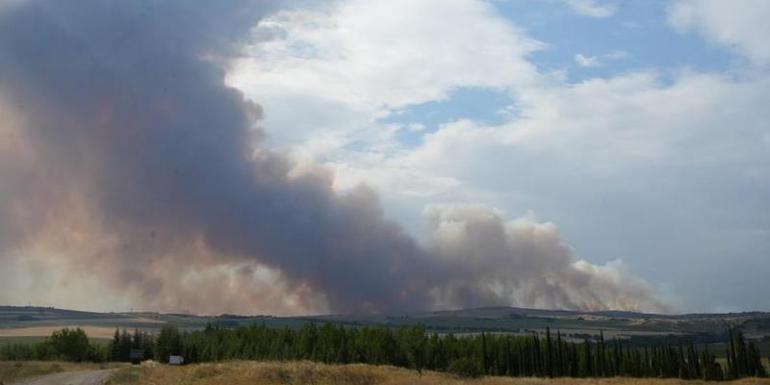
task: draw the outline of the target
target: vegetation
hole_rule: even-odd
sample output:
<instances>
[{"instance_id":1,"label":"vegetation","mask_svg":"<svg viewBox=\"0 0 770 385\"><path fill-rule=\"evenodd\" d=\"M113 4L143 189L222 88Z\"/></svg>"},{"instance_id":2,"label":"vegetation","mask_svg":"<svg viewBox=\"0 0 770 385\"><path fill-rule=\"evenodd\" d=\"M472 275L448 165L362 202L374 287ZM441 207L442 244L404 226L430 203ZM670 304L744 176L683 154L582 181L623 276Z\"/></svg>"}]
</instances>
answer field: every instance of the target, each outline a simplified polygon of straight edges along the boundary
<instances>
[{"instance_id":1,"label":"vegetation","mask_svg":"<svg viewBox=\"0 0 770 385\"><path fill-rule=\"evenodd\" d=\"M128 362L132 361L131 354L132 350L141 352L141 356L138 360L154 359L154 351L156 351L155 340L151 334L137 329L131 334L125 329L121 331L116 329L112 340L109 344L107 349L109 356L105 358L110 361L121 362Z\"/></svg>"},{"instance_id":2,"label":"vegetation","mask_svg":"<svg viewBox=\"0 0 770 385\"><path fill-rule=\"evenodd\" d=\"M103 368L104 366L91 363L81 363L77 364L68 362L62 362L50 361L46 362L36 361L0 361L0 384L8 384L20 379L65 371L85 369L92 369Z\"/></svg>"},{"instance_id":3,"label":"vegetation","mask_svg":"<svg viewBox=\"0 0 770 385\"><path fill-rule=\"evenodd\" d=\"M22 360L57 361L80 362L86 361L95 362L103 362L107 358L103 347L91 343L86 333L81 328L71 329L66 328L61 330L53 332L51 336L38 343L17 343L0 346L0 360L13 360L17 361Z\"/></svg>"},{"instance_id":4,"label":"vegetation","mask_svg":"<svg viewBox=\"0 0 770 385\"><path fill-rule=\"evenodd\" d=\"M602 334L597 342L584 341L578 342L565 340L558 331L554 334L547 329L544 335L517 336L502 334L481 334L459 337L452 335L426 334L422 326L395 329L383 328L347 328L329 323L319 327L311 324L298 329L273 329L260 324L229 329L210 326L203 330L184 334L171 327L164 328L157 338L154 355L157 360L167 362L169 355L183 355L187 362L204 362L232 360L291 360L295 361L306 360L336 364L361 363L412 368L421 374L423 369L451 372L463 377L475 377L482 375L525 377L609 377L622 376L717 380L747 377L766 377L766 372L754 343L746 341L740 332L730 332L730 358L724 370L706 346L697 349L694 345L658 345L640 348L627 346L622 340L605 341Z\"/></svg>"},{"instance_id":5,"label":"vegetation","mask_svg":"<svg viewBox=\"0 0 770 385\"><path fill-rule=\"evenodd\" d=\"M429 334L420 326L398 328L370 327L352 328L331 324L321 325L309 324L297 329L277 329L259 325L222 328L209 325L205 329L191 332L181 332L172 326L165 327L155 336L139 330L132 332L116 330L113 339L106 348L91 346L84 331L66 329L56 332L44 341L34 345L10 345L0 347L0 359L12 360L49 359L72 361L131 361L138 353L141 358L167 362L170 355L182 355L187 363L216 362L235 360L281 361L311 361L332 364L348 364L355 363L392 366L415 369L419 376L426 370L453 373L456 377L471 378L482 376L599 378L608 377L668 378L716 380L767 376L755 343L746 340L740 331L730 331L725 365L719 363L707 345L697 347L693 344L659 344L643 347L631 346L625 341L617 339L605 341L602 333L597 341L577 341L564 338L560 332L553 333L548 329L542 334L520 335L483 333L464 336Z\"/></svg>"},{"instance_id":6,"label":"vegetation","mask_svg":"<svg viewBox=\"0 0 770 385\"><path fill-rule=\"evenodd\" d=\"M230 361L221 363L206 363L175 367L155 365L146 365L120 370L107 385L129 385L139 384L172 385L184 384L195 385L217 385L221 384L236 385L426 385L632 385L688 385L715 384L701 380L659 379L655 378L637 379L617 377L592 379L554 378L538 378L486 377L473 379L461 378L451 374L426 370L421 374L413 370L388 366L381 366L358 364L337 365L305 361L277 362ZM770 379L753 379L733 380L729 385L770 385Z\"/></svg>"},{"instance_id":7,"label":"vegetation","mask_svg":"<svg viewBox=\"0 0 770 385\"><path fill-rule=\"evenodd\" d=\"M480 368L476 362L470 359L464 358L460 358L452 361L452 363L448 366L447 371L455 375L460 378L475 378L480 377L482 373Z\"/></svg>"}]
</instances>

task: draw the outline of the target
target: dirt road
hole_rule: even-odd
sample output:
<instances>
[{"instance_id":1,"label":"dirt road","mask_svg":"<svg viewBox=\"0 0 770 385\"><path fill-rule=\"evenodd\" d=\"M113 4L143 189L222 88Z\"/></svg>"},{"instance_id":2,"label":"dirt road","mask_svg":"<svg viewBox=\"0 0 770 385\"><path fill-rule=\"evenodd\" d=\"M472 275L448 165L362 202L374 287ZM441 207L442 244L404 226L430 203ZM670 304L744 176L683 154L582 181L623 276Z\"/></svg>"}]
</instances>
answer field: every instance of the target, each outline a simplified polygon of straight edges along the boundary
<instances>
[{"instance_id":1,"label":"dirt road","mask_svg":"<svg viewBox=\"0 0 770 385\"><path fill-rule=\"evenodd\" d=\"M107 369L103 370L96 370L78 371L64 372L26 379L21 381L10 384L11 385L102 385L109 377L113 371L112 369Z\"/></svg>"}]
</instances>

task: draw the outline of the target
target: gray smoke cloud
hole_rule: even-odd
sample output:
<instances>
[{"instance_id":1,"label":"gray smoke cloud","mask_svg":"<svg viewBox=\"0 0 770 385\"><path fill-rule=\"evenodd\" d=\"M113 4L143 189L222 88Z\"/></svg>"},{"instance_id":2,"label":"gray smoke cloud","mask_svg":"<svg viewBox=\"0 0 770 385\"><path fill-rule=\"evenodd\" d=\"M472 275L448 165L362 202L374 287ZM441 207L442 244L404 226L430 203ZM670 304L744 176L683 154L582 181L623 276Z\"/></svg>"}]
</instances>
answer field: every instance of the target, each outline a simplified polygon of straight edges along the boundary
<instances>
[{"instance_id":1,"label":"gray smoke cloud","mask_svg":"<svg viewBox=\"0 0 770 385\"><path fill-rule=\"evenodd\" d=\"M365 186L338 195L331 187L332 176L320 167L304 167L262 145L261 108L224 83L227 65L258 20L281 4L256 1L191 2L185 1L29 1L10 2L0 7L0 256L8 288L42 293L52 289L66 293L73 280L87 280L83 287L104 287L128 297L128 303L169 310L258 312L266 308L281 312L385 312L495 304L590 309L663 310L650 285L627 274L620 265L598 266L575 260L553 226L526 219L506 223L495 211L480 207L431 207L424 212L432 235L430 245L422 246L385 217L376 194ZM64 279L52 281L47 271L56 269ZM17 272L29 273L22 282Z\"/></svg>"}]
</instances>

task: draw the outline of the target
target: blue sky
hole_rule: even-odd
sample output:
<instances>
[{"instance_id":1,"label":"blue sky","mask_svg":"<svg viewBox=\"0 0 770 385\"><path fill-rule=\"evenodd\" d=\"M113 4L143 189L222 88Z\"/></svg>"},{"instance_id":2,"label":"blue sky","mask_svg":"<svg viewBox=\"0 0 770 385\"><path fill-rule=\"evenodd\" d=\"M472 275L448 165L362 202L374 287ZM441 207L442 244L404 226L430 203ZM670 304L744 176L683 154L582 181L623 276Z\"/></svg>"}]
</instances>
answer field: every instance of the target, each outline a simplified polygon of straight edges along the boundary
<instances>
[{"instance_id":1,"label":"blue sky","mask_svg":"<svg viewBox=\"0 0 770 385\"><path fill-rule=\"evenodd\" d=\"M719 46L692 34L678 33L667 24L666 14L670 1L636 1L624 3L622 7L614 7L613 16L599 18L582 15L560 2L513 0L492 3L501 15L533 37L544 44L543 48L532 53L528 59L542 72L562 72L567 83L577 83L594 78L607 78L638 70L661 70L661 80L665 82L671 73L687 68L697 71L714 72L726 71L730 65L740 60ZM429 129L436 129L441 123L461 119L469 119L490 124L500 123L515 110L515 100L504 89L461 87L451 90L447 98L407 106L388 116L382 121L406 124L415 123L424 125ZM405 144L417 142L421 136L405 134L401 138ZM578 54L587 60L580 64Z\"/></svg>"},{"instance_id":2,"label":"blue sky","mask_svg":"<svg viewBox=\"0 0 770 385\"><path fill-rule=\"evenodd\" d=\"M770 269L770 211L766 197L770 195L770 133L765 125L769 55L758 36L770 34L762 17L770 17L766 1L506 1L392 2L375 6L354 0L283 12L258 25L254 36L281 36L253 43L247 51L254 55L235 66L228 81L266 109L265 125L271 145L335 170L335 187L342 192L362 182L378 190L388 216L422 239L429 238L422 212L436 205L479 205L497 210L508 220L525 217L555 224L576 258L598 265L620 261L626 271L648 282L674 311L769 310L763 294L769 289L763 273ZM286 105L301 106L302 114L287 111Z\"/></svg>"}]
</instances>

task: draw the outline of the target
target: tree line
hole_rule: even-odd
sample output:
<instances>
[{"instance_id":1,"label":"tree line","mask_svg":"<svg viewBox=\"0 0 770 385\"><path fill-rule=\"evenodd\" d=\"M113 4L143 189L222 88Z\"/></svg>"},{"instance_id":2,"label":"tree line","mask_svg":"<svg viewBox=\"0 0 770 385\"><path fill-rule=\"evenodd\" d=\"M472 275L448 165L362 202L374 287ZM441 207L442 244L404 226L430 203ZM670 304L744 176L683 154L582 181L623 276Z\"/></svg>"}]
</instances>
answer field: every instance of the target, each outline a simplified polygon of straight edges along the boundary
<instances>
[{"instance_id":1,"label":"tree line","mask_svg":"<svg viewBox=\"0 0 770 385\"><path fill-rule=\"evenodd\" d=\"M720 364L708 345L680 344L658 344L642 347L632 346L620 339L605 340L603 332L595 342L587 339L578 341L547 329L544 333L527 335L485 333L462 335L428 333L420 326L398 328L374 327L351 328L328 323L321 325L309 324L297 329L277 329L257 324L232 328L223 328L210 325L203 330L181 331L173 327L165 327L156 335L138 330L132 332L116 330L113 339L104 347L92 347L81 329L59 331L42 343L27 348L11 345L0 348L0 359L48 359L130 361L132 352L144 358L167 362L170 355L182 355L187 363L233 360L309 360L328 363L361 363L407 367L419 371L426 370L447 371L463 376L493 375L522 377L611 377L618 376L718 380L767 375L756 343L747 340L740 331L729 330L725 365Z\"/></svg>"},{"instance_id":2,"label":"tree line","mask_svg":"<svg viewBox=\"0 0 770 385\"><path fill-rule=\"evenodd\" d=\"M101 362L106 360L107 355L103 346L95 345L91 343L85 331L79 328L73 329L66 328L61 330L53 332L50 337L45 338L42 342L36 343L19 343L0 345L0 360L38 360L42 361L55 360L78 362L86 361Z\"/></svg>"}]
</instances>

